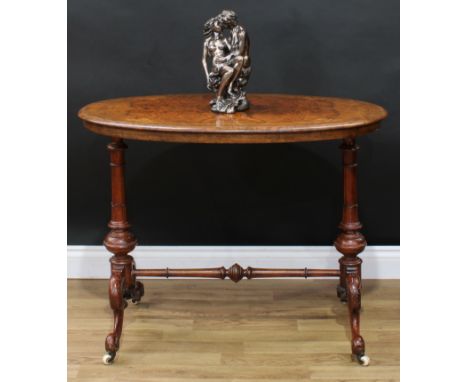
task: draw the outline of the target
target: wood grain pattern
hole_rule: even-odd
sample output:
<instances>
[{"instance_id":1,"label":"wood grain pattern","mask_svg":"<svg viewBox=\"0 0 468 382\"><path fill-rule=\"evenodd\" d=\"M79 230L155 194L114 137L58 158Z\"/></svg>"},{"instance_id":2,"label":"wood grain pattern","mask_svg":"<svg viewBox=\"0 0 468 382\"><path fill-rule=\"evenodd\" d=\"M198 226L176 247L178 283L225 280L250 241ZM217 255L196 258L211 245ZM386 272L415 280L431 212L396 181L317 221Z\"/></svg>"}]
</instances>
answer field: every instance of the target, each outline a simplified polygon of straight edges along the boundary
<instances>
[{"instance_id":1,"label":"wood grain pattern","mask_svg":"<svg viewBox=\"0 0 468 382\"><path fill-rule=\"evenodd\" d=\"M273 143L338 139L366 134L377 129L381 120L387 116L387 112L381 107L370 103L348 99L292 95L266 94L250 94L251 106L248 111L234 114L220 114L211 112L208 103L210 99L210 94L191 94L189 95L171 95L132 97L107 100L96 102L83 107L79 112L79 116L84 122L85 127L98 134L119 138L154 141L204 143Z\"/></svg>"},{"instance_id":2,"label":"wood grain pattern","mask_svg":"<svg viewBox=\"0 0 468 382\"><path fill-rule=\"evenodd\" d=\"M372 357L372 364L367 368L358 367L351 359L349 348L351 336L346 305L333 298L335 280L253 280L238 284L215 280L147 280L145 300L138 306L130 306L126 309L124 345L119 352L119 358L111 368L101 364L102 344L102 333L110 328L106 296L107 280L70 280L68 292L68 373L70 382L105 382L109 381L156 382L169 381L173 382L214 381L232 382L299 381L399 381L399 280L363 280L364 287L363 300L365 307L361 317L367 352Z\"/></svg>"}]
</instances>

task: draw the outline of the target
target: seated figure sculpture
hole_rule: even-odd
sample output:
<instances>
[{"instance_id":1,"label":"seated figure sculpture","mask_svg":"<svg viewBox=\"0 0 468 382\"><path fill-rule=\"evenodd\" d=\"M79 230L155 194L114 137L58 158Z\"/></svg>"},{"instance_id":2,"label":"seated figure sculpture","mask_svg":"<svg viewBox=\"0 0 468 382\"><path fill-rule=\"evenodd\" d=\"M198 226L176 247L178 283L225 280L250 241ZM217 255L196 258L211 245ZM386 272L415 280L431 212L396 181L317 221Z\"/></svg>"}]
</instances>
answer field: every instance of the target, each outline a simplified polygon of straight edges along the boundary
<instances>
[{"instance_id":1,"label":"seated figure sculpture","mask_svg":"<svg viewBox=\"0 0 468 382\"><path fill-rule=\"evenodd\" d=\"M234 11L224 9L221 13L207 21L204 26L204 35L205 39L203 47L203 55L202 62L206 77L207 84L207 88L215 93L215 98L210 101L211 110L215 112L226 113L231 113L248 109L249 105L244 88L247 84L250 75L251 69L249 53L250 43L248 35L244 27L238 24L237 17ZM211 59L210 68L208 66L208 59Z\"/></svg>"}]
</instances>

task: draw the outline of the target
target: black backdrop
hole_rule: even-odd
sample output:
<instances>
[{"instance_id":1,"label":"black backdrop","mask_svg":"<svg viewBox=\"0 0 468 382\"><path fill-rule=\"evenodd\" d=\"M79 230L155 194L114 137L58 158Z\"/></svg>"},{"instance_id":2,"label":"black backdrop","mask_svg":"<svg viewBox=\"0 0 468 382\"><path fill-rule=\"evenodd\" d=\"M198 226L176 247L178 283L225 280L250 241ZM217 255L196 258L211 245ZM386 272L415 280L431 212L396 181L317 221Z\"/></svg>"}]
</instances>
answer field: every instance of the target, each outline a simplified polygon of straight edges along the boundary
<instances>
[{"instance_id":1,"label":"black backdrop","mask_svg":"<svg viewBox=\"0 0 468 382\"><path fill-rule=\"evenodd\" d=\"M136 95L205 91L201 60L203 23L224 8L235 10L251 37L252 75L247 90L251 92L276 92L356 98L380 104L389 111L389 117L378 132L360 139L359 189L361 218L369 245L399 245L399 0L349 0L258 0L254 1L186 0L68 0L68 244L100 244L105 234L109 211L109 173L106 145L108 140L85 130L76 115L81 106L100 99ZM127 153L127 178L129 218L141 245L331 245L340 219L341 193L340 155L337 141L275 145L188 145L129 141Z\"/></svg>"}]
</instances>

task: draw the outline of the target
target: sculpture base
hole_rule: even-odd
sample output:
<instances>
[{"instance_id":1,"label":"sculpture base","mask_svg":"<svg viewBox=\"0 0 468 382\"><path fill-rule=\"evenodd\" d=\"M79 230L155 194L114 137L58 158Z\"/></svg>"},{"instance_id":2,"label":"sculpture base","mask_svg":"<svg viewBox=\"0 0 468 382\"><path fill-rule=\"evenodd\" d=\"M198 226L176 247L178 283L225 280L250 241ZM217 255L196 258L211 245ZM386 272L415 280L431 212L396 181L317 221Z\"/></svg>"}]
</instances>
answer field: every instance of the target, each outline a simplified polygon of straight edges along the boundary
<instances>
[{"instance_id":1,"label":"sculpture base","mask_svg":"<svg viewBox=\"0 0 468 382\"><path fill-rule=\"evenodd\" d=\"M233 113L237 111L246 111L249 107L249 103L247 99L243 93L242 95L238 96L232 96L228 98L216 99L211 100L210 104L212 112L223 113Z\"/></svg>"}]
</instances>

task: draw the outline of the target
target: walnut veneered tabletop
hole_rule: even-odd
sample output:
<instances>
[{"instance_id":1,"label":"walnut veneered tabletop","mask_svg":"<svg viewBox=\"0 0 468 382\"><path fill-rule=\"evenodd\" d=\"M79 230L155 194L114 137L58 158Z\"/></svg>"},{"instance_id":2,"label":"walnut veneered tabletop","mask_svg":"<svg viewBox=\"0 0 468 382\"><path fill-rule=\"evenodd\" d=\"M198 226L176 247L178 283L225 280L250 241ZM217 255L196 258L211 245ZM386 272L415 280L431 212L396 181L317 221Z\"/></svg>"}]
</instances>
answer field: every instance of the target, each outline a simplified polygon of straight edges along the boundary
<instances>
[{"instance_id":1,"label":"walnut veneered tabletop","mask_svg":"<svg viewBox=\"0 0 468 382\"><path fill-rule=\"evenodd\" d=\"M365 134L377 129L387 113L382 107L366 102L348 99L294 95L260 94L250 94L251 107L248 111L232 114L218 114L211 111L208 104L211 98L209 94L183 94L177 95L145 96L114 99L91 103L80 110L79 115L88 129L98 134L119 138L154 141L202 143L272 143L310 141L348 138Z\"/></svg>"}]
</instances>

